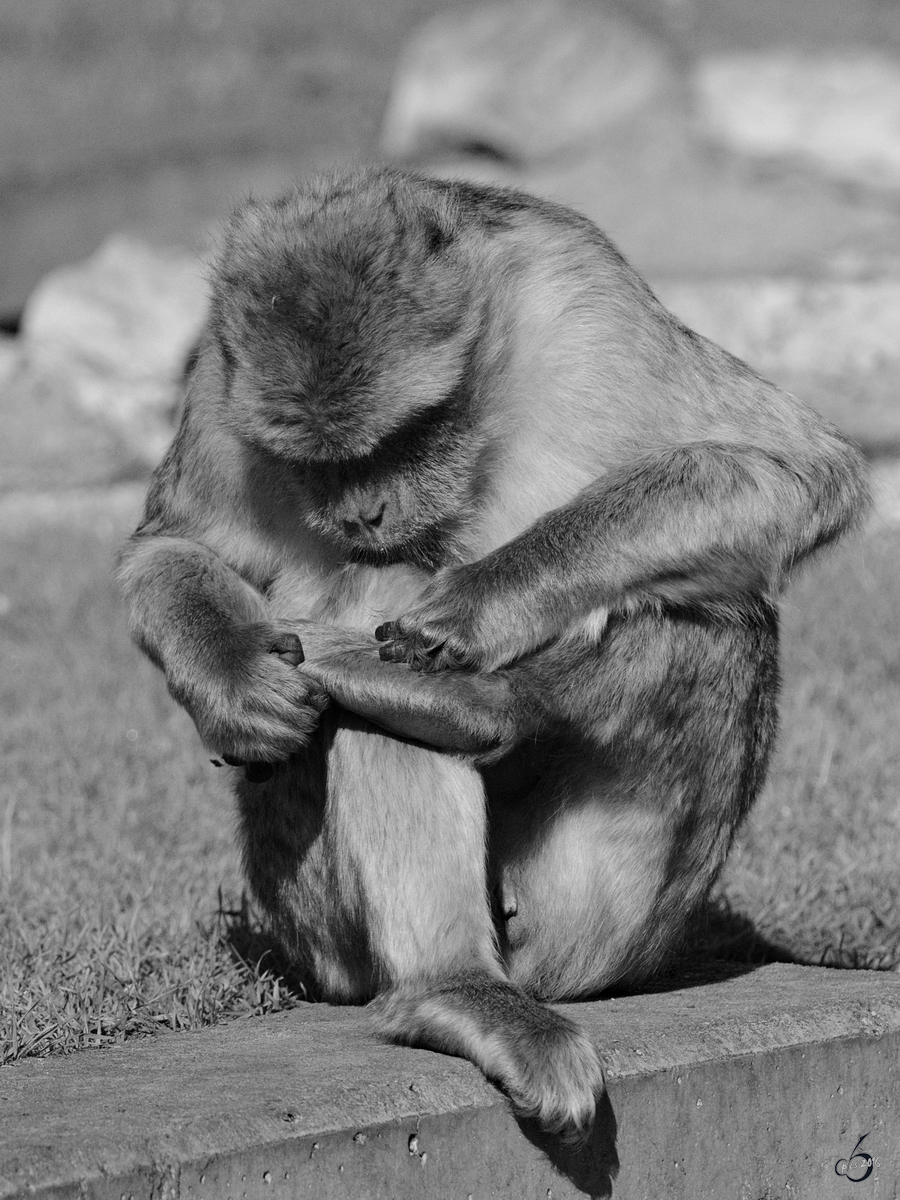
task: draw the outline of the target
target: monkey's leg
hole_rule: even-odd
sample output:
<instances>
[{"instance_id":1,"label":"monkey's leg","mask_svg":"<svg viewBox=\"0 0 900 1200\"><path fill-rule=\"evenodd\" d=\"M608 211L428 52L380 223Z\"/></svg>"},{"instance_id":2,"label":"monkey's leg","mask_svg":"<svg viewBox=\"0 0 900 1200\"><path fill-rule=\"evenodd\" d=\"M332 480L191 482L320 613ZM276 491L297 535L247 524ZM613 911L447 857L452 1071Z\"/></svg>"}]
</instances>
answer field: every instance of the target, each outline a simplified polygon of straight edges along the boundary
<instances>
[{"instance_id":1,"label":"monkey's leg","mask_svg":"<svg viewBox=\"0 0 900 1200\"><path fill-rule=\"evenodd\" d=\"M504 756L522 737L535 735L539 722L538 711L515 695L508 674L479 675L467 672L425 674L412 671L405 665L381 661L378 642L372 637L321 623L295 622L304 652L303 672L319 683L336 702L347 710L372 721L388 731L432 746L477 756L482 761Z\"/></svg>"},{"instance_id":2,"label":"monkey's leg","mask_svg":"<svg viewBox=\"0 0 900 1200\"><path fill-rule=\"evenodd\" d=\"M612 621L602 647L559 680L575 736L548 749L546 770L528 794L496 801L491 810L492 855L505 911L500 944L512 978L546 1000L588 996L620 982L636 983L660 967L680 945L687 924L704 901L723 864L736 829L761 788L776 725L777 631L775 613L762 611L742 624L717 625L697 619L647 615ZM549 652L532 671L553 672L553 656Z\"/></svg>"},{"instance_id":3,"label":"monkey's leg","mask_svg":"<svg viewBox=\"0 0 900 1200\"><path fill-rule=\"evenodd\" d=\"M310 759L279 765L268 784L239 785L246 859L253 890L268 909L290 949L313 968L326 999L359 1001L379 992L374 1011L380 1030L394 1040L464 1056L505 1089L519 1113L534 1117L547 1129L574 1134L590 1124L603 1075L593 1046L574 1021L537 1002L509 980L498 957L486 879L484 790L480 774L463 759L388 736L367 722L336 710L323 723L333 729L329 743L316 739L327 775L316 784L310 777Z\"/></svg>"}]
</instances>

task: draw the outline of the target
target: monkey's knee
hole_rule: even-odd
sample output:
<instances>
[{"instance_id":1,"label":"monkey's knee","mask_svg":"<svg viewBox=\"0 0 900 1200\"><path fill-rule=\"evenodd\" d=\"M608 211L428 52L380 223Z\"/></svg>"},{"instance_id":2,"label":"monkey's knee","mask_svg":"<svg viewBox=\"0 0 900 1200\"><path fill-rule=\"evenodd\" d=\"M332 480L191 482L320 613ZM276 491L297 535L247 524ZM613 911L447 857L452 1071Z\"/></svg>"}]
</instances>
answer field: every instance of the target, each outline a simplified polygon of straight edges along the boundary
<instances>
[{"instance_id":1,"label":"monkey's knee","mask_svg":"<svg viewBox=\"0 0 900 1200\"><path fill-rule=\"evenodd\" d=\"M645 974L659 958L659 899L664 889L671 838L665 823L639 803L629 808L597 795L581 797L581 802L558 812L552 822L545 822L532 838L511 848L506 859L499 864L494 908L502 956L511 978L534 995L549 1000L575 999L598 994L638 970Z\"/></svg>"}]
</instances>

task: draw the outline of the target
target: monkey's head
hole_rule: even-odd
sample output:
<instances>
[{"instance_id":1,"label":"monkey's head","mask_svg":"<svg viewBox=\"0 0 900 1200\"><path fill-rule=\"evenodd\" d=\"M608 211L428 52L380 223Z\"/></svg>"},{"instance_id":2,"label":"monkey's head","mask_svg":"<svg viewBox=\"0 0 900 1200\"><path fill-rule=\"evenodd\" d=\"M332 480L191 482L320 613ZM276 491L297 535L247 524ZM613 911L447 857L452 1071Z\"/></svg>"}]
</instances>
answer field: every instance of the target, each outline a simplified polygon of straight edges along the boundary
<instances>
[{"instance_id":1,"label":"monkey's head","mask_svg":"<svg viewBox=\"0 0 900 1200\"><path fill-rule=\"evenodd\" d=\"M354 558L380 562L427 558L465 516L477 495L486 441L472 372L484 313L473 281L471 248L464 245L464 217L446 187L384 171L369 171L317 182L274 202L248 202L232 218L213 277L213 331L222 353L229 382L226 418L244 440L294 467L308 501L307 520Z\"/></svg>"}]
</instances>

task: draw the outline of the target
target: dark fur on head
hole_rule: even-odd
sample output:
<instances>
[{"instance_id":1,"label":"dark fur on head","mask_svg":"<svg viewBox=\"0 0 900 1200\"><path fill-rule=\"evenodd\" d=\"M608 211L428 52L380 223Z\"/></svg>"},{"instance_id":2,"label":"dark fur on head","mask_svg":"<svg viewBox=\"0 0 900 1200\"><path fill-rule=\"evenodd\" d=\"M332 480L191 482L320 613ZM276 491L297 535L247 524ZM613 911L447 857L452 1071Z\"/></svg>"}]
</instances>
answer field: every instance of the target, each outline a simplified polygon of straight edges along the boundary
<instances>
[{"instance_id":1,"label":"dark fur on head","mask_svg":"<svg viewBox=\"0 0 900 1200\"><path fill-rule=\"evenodd\" d=\"M346 192L321 180L274 203L248 202L233 215L212 277L214 325L233 354L241 386L233 398L232 418L245 436L282 458L299 463L365 456L410 416L445 401L448 391L460 381L479 325L477 304L473 313L470 255L458 254L455 244L461 218L450 193L410 186L403 176L385 175L371 188Z\"/></svg>"},{"instance_id":2,"label":"dark fur on head","mask_svg":"<svg viewBox=\"0 0 900 1200\"><path fill-rule=\"evenodd\" d=\"M453 529L465 520L479 491L486 442L468 381L481 321L480 305L473 299L470 256L457 251L463 216L450 191L384 172L373 174L371 187L348 190L322 179L271 204L249 201L232 216L213 275L212 325L232 368L227 419L243 439L297 468L311 523L357 561L411 561L434 567L442 561Z\"/></svg>"}]
</instances>

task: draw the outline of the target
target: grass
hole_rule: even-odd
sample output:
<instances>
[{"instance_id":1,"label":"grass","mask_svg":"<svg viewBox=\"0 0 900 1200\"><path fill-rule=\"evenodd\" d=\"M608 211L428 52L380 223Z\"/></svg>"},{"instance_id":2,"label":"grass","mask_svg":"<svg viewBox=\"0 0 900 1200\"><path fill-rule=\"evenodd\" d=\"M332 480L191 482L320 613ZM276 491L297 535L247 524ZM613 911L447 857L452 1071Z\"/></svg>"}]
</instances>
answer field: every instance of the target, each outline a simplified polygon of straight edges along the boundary
<instances>
[{"instance_id":1,"label":"grass","mask_svg":"<svg viewBox=\"0 0 900 1200\"><path fill-rule=\"evenodd\" d=\"M900 644L897 599L900 594L900 536L886 532L838 549L806 572L787 593L784 605L782 733L767 789L739 837L719 889L719 898L733 913L749 915L759 935L798 961L848 967L900 969Z\"/></svg>"},{"instance_id":2,"label":"grass","mask_svg":"<svg viewBox=\"0 0 900 1200\"><path fill-rule=\"evenodd\" d=\"M252 912L242 903L240 869L232 838L230 803L189 722L170 701L156 673L130 647L109 573L116 535L50 527L0 541L0 573L8 610L0 620L2 747L5 768L0 785L0 1060L97 1046L158 1030L194 1028L225 1018L264 1013L297 1003L264 952Z\"/></svg>"},{"instance_id":3,"label":"grass","mask_svg":"<svg viewBox=\"0 0 900 1200\"><path fill-rule=\"evenodd\" d=\"M178 1030L277 1010L298 1003L243 896L229 800L188 719L172 704L157 673L131 649L109 569L121 530L44 524L0 533L0 715L5 769L0 784L0 1061L98 1046L161 1030ZM717 950L735 956L757 955L764 940L783 956L838 965L897 968L900 963L900 880L896 867L900 832L900 640L897 636L896 598L900 593L900 536L886 533L840 549L794 584L785 605L783 734L767 792L739 838L718 893Z\"/></svg>"}]
</instances>

